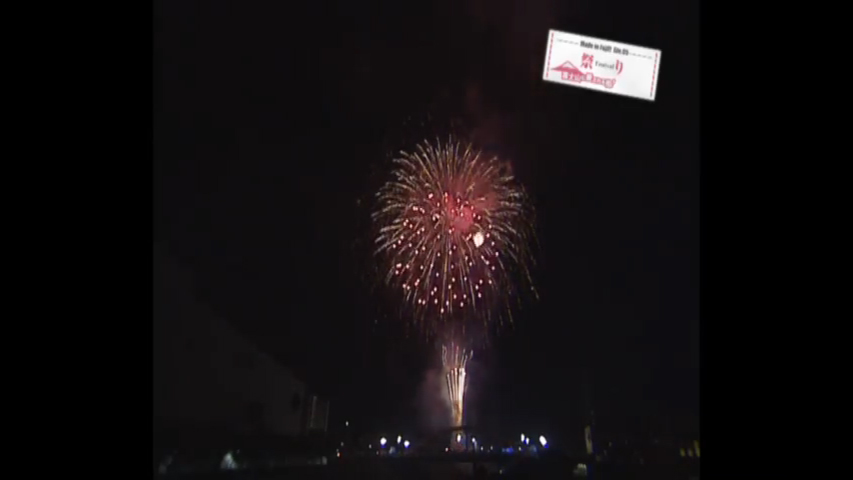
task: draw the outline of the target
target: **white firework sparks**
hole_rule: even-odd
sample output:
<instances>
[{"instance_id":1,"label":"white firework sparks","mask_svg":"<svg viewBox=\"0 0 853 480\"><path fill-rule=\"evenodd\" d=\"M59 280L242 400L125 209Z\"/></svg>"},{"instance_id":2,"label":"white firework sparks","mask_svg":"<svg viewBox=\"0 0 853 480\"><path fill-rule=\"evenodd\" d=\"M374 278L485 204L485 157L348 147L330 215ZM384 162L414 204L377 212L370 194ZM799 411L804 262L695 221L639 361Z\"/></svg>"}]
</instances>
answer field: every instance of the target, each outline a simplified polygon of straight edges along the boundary
<instances>
[{"instance_id":1,"label":"white firework sparks","mask_svg":"<svg viewBox=\"0 0 853 480\"><path fill-rule=\"evenodd\" d=\"M452 407L452 412L453 426L461 426L463 421L465 395L467 387L467 377L466 370L467 362L472 358L473 352L461 348L457 345L452 343L442 347L442 359L444 368L446 372L446 379L448 390L449 399Z\"/></svg>"}]
</instances>

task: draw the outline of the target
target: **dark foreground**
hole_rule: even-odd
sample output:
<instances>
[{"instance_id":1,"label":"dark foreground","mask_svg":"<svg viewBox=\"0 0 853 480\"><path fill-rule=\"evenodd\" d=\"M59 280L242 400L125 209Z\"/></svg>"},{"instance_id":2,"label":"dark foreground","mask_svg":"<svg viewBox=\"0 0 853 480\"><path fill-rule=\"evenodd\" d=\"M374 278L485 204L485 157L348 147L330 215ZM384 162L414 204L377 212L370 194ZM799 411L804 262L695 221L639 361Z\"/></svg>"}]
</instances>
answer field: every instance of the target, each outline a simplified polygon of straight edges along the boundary
<instances>
[{"instance_id":1,"label":"dark foreground","mask_svg":"<svg viewBox=\"0 0 853 480\"><path fill-rule=\"evenodd\" d=\"M446 459L409 457L411 458L364 458L330 462L326 465L295 466L271 469L235 470L225 470L205 473L155 474L155 478L163 480L174 479L249 479L267 480L280 479L403 479L407 480L488 478L497 479L529 478L542 479L569 479L574 478L611 479L690 480L699 478L698 463L683 463L664 466L604 464L589 465L586 473L579 469L577 460L566 458L516 458L492 459L487 462L454 461Z\"/></svg>"}]
</instances>

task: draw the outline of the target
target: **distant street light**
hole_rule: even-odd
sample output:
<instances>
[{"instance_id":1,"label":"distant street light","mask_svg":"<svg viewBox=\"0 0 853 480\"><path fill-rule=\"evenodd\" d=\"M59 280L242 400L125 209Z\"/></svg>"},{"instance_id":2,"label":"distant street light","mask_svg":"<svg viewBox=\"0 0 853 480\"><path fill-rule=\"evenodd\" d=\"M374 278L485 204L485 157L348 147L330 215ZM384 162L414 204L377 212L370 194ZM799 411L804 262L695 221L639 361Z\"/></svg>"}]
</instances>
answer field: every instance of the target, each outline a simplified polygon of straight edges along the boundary
<instances>
[{"instance_id":1,"label":"distant street light","mask_svg":"<svg viewBox=\"0 0 853 480\"><path fill-rule=\"evenodd\" d=\"M397 438L397 444L400 444L402 440L402 438L403 437L399 436Z\"/></svg>"},{"instance_id":2,"label":"distant street light","mask_svg":"<svg viewBox=\"0 0 853 480\"><path fill-rule=\"evenodd\" d=\"M410 443L407 439L403 444L405 448L409 448L410 444Z\"/></svg>"},{"instance_id":3,"label":"distant street light","mask_svg":"<svg viewBox=\"0 0 853 480\"><path fill-rule=\"evenodd\" d=\"M540 435L539 440L542 447L546 447L548 443L545 437Z\"/></svg>"},{"instance_id":4,"label":"distant street light","mask_svg":"<svg viewBox=\"0 0 853 480\"><path fill-rule=\"evenodd\" d=\"M380 444L383 448L386 445L387 441L388 440L384 437L383 436L380 440Z\"/></svg>"}]
</instances>

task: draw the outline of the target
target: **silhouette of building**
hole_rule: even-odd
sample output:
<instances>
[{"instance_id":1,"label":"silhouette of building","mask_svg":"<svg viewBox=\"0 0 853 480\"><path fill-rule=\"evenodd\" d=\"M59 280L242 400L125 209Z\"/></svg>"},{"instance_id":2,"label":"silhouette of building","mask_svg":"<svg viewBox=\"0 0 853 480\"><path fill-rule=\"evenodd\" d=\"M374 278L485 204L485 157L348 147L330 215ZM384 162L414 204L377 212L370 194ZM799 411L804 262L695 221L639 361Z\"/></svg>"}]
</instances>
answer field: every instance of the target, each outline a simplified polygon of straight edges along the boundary
<instances>
[{"instance_id":1,"label":"silhouette of building","mask_svg":"<svg viewBox=\"0 0 853 480\"><path fill-rule=\"evenodd\" d=\"M595 414L593 408L592 394L588 372L584 369L582 382L583 394L583 406L584 442L584 450L587 455L593 455L597 453L595 440L596 436Z\"/></svg>"},{"instance_id":2,"label":"silhouette of building","mask_svg":"<svg viewBox=\"0 0 853 480\"><path fill-rule=\"evenodd\" d=\"M245 435L258 434L297 437L316 430L324 431L329 409L328 403L313 395L305 384L271 357L258 349L234 330L231 325L195 297L192 278L189 272L155 246L154 251L153 332L153 377L155 430L205 432Z\"/></svg>"}]
</instances>

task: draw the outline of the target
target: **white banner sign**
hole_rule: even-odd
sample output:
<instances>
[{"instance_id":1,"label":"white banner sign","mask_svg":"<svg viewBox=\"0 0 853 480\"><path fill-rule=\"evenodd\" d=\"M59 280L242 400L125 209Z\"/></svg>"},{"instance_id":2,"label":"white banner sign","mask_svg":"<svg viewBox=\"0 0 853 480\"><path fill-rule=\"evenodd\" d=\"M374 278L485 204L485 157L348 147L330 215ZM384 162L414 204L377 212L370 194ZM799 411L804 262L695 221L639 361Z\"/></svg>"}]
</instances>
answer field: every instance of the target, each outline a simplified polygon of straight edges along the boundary
<instances>
[{"instance_id":1,"label":"white banner sign","mask_svg":"<svg viewBox=\"0 0 853 480\"><path fill-rule=\"evenodd\" d=\"M653 101L655 97L660 67L661 51L657 50L553 30L550 30L546 50L545 66L543 80Z\"/></svg>"}]
</instances>

